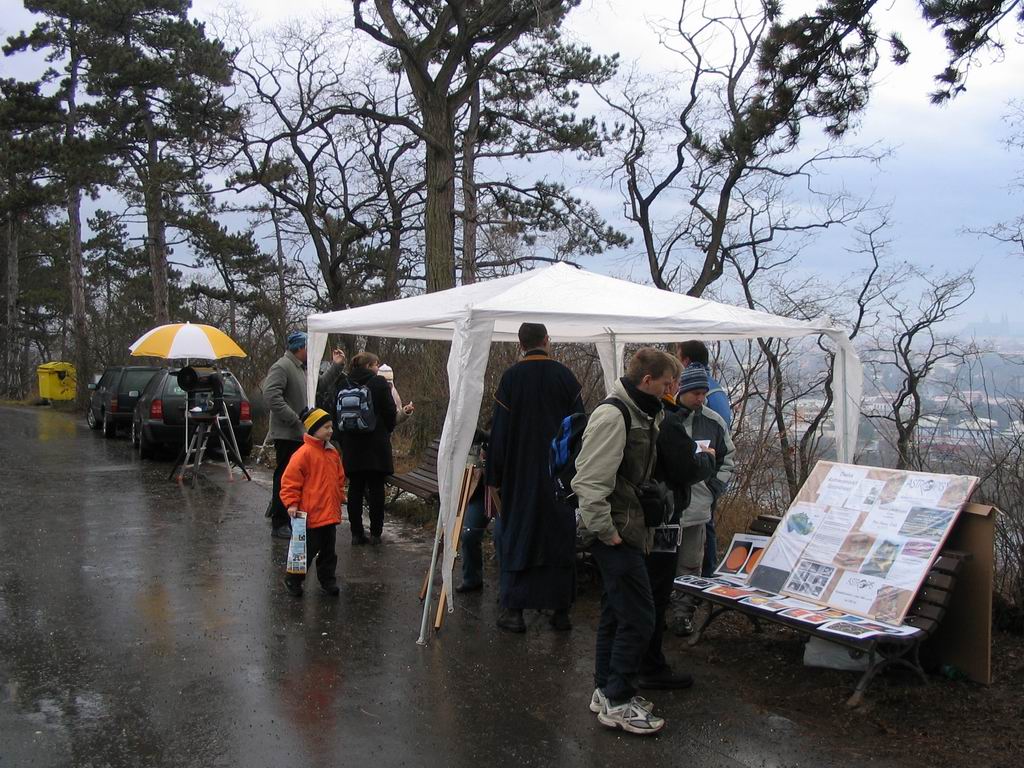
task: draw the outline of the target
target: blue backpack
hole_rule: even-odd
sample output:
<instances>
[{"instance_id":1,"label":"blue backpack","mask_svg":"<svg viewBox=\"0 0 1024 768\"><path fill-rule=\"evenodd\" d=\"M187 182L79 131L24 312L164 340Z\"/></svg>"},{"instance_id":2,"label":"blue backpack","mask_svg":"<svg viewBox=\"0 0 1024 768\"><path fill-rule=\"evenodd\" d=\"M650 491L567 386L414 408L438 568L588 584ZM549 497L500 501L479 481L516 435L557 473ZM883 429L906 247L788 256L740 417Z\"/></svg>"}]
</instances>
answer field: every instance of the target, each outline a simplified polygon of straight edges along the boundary
<instances>
[{"instance_id":1,"label":"blue backpack","mask_svg":"<svg viewBox=\"0 0 1024 768\"><path fill-rule=\"evenodd\" d=\"M375 431L376 421L376 415L374 411L372 396L367 385L360 385L347 379L339 388L336 400L336 423L339 431L345 433L368 433Z\"/></svg>"},{"instance_id":2,"label":"blue backpack","mask_svg":"<svg viewBox=\"0 0 1024 768\"><path fill-rule=\"evenodd\" d=\"M576 460L581 450L583 434L588 422L588 415L584 413L576 413L564 418L555 437L551 443L549 459L549 472L554 485L556 501L572 508L578 508L578 498L570 485L576 473ZM616 407L622 415L627 433L631 428L631 416L627 407L620 399L610 397L602 401L597 405L610 404Z\"/></svg>"}]
</instances>

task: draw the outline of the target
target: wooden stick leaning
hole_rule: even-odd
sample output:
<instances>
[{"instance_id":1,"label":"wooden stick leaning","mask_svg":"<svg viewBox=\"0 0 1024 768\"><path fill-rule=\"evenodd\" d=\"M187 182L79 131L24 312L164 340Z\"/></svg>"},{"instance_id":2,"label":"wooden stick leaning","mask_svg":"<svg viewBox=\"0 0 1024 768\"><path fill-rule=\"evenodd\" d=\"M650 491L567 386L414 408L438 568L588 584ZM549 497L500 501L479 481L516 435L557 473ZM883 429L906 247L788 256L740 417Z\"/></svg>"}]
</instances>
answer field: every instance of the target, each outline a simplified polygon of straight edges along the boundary
<instances>
[{"instance_id":1,"label":"wooden stick leaning","mask_svg":"<svg viewBox=\"0 0 1024 768\"><path fill-rule=\"evenodd\" d=\"M453 555L457 555L461 539L462 526L470 498L471 479L475 467L474 462L470 460L464 469L458 507L455 521L453 538L451 543ZM447 597L447 588L442 584L434 625L435 631L439 630L443 622Z\"/></svg>"}]
</instances>

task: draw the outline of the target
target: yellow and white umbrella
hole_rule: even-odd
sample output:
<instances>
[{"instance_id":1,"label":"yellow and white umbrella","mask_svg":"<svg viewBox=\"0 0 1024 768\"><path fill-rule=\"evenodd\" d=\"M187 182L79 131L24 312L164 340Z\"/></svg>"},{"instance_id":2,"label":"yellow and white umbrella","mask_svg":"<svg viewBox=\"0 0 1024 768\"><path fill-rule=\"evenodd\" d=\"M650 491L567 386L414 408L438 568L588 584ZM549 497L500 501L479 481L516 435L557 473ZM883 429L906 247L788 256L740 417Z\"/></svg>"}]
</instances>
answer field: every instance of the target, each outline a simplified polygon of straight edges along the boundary
<instances>
[{"instance_id":1,"label":"yellow and white umbrella","mask_svg":"<svg viewBox=\"0 0 1024 768\"><path fill-rule=\"evenodd\" d=\"M152 329L144 334L130 346L131 356L146 356L170 359L191 358L212 360L229 357L247 357L246 353L227 335L218 329L204 324L193 324L185 322L165 325Z\"/></svg>"}]
</instances>

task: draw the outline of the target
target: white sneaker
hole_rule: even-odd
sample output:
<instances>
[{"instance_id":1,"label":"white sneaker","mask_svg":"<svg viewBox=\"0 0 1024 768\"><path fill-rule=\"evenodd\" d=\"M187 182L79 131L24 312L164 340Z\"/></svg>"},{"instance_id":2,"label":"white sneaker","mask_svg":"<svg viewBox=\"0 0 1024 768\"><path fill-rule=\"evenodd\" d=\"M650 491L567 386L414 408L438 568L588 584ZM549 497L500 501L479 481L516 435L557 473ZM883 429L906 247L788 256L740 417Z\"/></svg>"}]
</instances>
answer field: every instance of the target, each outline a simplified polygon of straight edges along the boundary
<instances>
[{"instance_id":1,"label":"white sneaker","mask_svg":"<svg viewBox=\"0 0 1024 768\"><path fill-rule=\"evenodd\" d=\"M607 706L597 716L599 722L606 727L620 729L632 734L643 735L655 734L665 726L665 720L653 714L638 704L635 699L617 706Z\"/></svg>"},{"instance_id":2,"label":"white sneaker","mask_svg":"<svg viewBox=\"0 0 1024 768\"><path fill-rule=\"evenodd\" d=\"M589 707L590 711L596 714L606 709L608 702L607 698L603 693L600 688L595 688ZM654 711L654 703L640 696L634 696L631 701L649 712Z\"/></svg>"}]
</instances>

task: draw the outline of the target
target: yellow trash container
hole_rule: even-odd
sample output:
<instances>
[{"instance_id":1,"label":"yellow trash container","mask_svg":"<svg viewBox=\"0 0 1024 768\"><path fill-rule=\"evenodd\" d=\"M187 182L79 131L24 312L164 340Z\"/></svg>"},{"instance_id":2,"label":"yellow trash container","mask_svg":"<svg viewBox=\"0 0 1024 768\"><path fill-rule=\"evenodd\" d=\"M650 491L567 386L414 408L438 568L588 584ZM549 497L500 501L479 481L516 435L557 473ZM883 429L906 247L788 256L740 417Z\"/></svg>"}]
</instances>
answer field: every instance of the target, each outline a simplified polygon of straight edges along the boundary
<instances>
[{"instance_id":1,"label":"yellow trash container","mask_svg":"<svg viewBox=\"0 0 1024 768\"><path fill-rule=\"evenodd\" d=\"M76 370L72 363L56 361L37 366L37 372L40 397L49 400L67 401L74 400L76 395Z\"/></svg>"}]
</instances>

